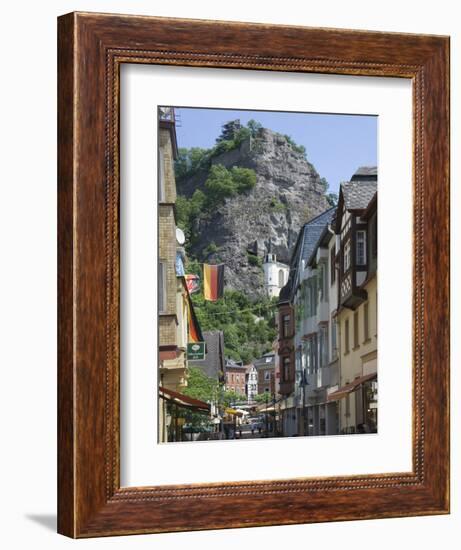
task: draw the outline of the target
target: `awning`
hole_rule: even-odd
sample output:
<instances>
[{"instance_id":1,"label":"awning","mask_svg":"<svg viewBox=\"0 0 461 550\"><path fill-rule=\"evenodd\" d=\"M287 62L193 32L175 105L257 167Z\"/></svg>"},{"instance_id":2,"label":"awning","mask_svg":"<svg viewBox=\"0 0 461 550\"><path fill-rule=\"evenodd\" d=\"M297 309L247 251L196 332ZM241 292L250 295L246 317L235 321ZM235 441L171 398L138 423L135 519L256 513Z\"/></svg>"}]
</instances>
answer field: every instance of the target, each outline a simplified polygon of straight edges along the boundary
<instances>
[{"instance_id":1,"label":"awning","mask_svg":"<svg viewBox=\"0 0 461 550\"><path fill-rule=\"evenodd\" d=\"M231 408L226 408L225 410L225 414L233 415L238 416L242 416L245 414L244 411L239 410Z\"/></svg>"},{"instance_id":2,"label":"awning","mask_svg":"<svg viewBox=\"0 0 461 550\"><path fill-rule=\"evenodd\" d=\"M198 411L206 412L210 412L210 405L202 401L188 396L167 388L159 387L159 397L176 404L182 407L187 408Z\"/></svg>"},{"instance_id":3,"label":"awning","mask_svg":"<svg viewBox=\"0 0 461 550\"><path fill-rule=\"evenodd\" d=\"M356 378L350 383L329 394L327 397L327 402L335 401L347 396L347 395L353 391L359 386L364 383L377 377L377 373L372 373Z\"/></svg>"}]
</instances>

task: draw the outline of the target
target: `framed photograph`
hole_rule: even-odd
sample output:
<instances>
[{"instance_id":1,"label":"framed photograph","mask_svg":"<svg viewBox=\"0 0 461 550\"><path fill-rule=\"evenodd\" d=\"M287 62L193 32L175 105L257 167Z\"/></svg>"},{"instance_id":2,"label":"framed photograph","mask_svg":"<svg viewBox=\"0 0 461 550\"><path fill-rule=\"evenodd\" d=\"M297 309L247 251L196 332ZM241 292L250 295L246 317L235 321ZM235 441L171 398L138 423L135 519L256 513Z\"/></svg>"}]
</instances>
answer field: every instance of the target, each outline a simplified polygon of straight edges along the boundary
<instances>
[{"instance_id":1,"label":"framed photograph","mask_svg":"<svg viewBox=\"0 0 461 550\"><path fill-rule=\"evenodd\" d=\"M58 146L59 320L58 347L58 531L72 538L437 514L449 513L449 41L447 37L72 12L58 19Z\"/></svg>"}]
</instances>

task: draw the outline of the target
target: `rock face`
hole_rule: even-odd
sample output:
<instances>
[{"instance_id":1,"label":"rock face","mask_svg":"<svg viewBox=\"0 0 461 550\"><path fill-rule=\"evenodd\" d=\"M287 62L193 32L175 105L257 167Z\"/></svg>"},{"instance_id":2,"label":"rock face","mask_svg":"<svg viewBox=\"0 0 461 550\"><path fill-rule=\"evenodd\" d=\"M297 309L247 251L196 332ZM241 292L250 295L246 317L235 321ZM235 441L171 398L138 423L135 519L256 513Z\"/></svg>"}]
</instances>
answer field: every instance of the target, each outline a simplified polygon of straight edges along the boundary
<instances>
[{"instance_id":1,"label":"rock face","mask_svg":"<svg viewBox=\"0 0 461 550\"><path fill-rule=\"evenodd\" d=\"M201 261L225 264L225 288L243 291L254 300L264 294L262 260L270 245L279 262L288 263L300 229L304 223L329 208L325 195L325 189L314 166L305 159L302 153L296 151L284 136L263 128L256 137L243 142L240 148L222 154L211 159L213 164L222 164L228 168L235 166L250 168L256 172L257 184L251 191L226 200L219 208L205 219L201 220L198 229L199 237L190 252ZM196 188L200 188L206 193L205 184L207 173L200 173L178 184L178 192L190 197Z\"/></svg>"}]
</instances>

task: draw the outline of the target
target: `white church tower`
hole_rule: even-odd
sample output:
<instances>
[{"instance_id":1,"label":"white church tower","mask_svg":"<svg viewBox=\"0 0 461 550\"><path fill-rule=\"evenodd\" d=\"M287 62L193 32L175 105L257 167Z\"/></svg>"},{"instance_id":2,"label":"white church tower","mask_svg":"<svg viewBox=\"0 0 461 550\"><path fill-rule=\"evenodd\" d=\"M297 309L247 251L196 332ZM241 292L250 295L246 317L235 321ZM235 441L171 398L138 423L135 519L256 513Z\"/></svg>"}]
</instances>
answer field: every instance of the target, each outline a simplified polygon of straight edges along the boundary
<instances>
[{"instance_id":1,"label":"white church tower","mask_svg":"<svg viewBox=\"0 0 461 550\"><path fill-rule=\"evenodd\" d=\"M264 286L269 297L278 297L281 290L288 280L289 270L289 266L281 262L277 262L276 255L271 250L271 242L269 242L269 248L267 253L264 257L263 267L264 273Z\"/></svg>"}]
</instances>

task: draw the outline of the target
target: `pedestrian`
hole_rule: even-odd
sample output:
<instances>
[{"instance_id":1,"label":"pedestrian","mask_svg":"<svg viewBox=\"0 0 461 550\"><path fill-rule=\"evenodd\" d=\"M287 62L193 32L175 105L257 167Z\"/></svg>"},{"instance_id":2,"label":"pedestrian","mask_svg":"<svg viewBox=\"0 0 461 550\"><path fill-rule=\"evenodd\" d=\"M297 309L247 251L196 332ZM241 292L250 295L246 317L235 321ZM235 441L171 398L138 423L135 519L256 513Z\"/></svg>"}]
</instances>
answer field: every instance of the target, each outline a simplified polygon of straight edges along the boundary
<instances>
[{"instance_id":1,"label":"pedestrian","mask_svg":"<svg viewBox=\"0 0 461 550\"><path fill-rule=\"evenodd\" d=\"M262 430L261 426L258 426L258 433L261 434Z\"/></svg>"},{"instance_id":2,"label":"pedestrian","mask_svg":"<svg viewBox=\"0 0 461 550\"><path fill-rule=\"evenodd\" d=\"M253 423L251 426L251 434L254 435L254 433L255 427Z\"/></svg>"}]
</instances>

